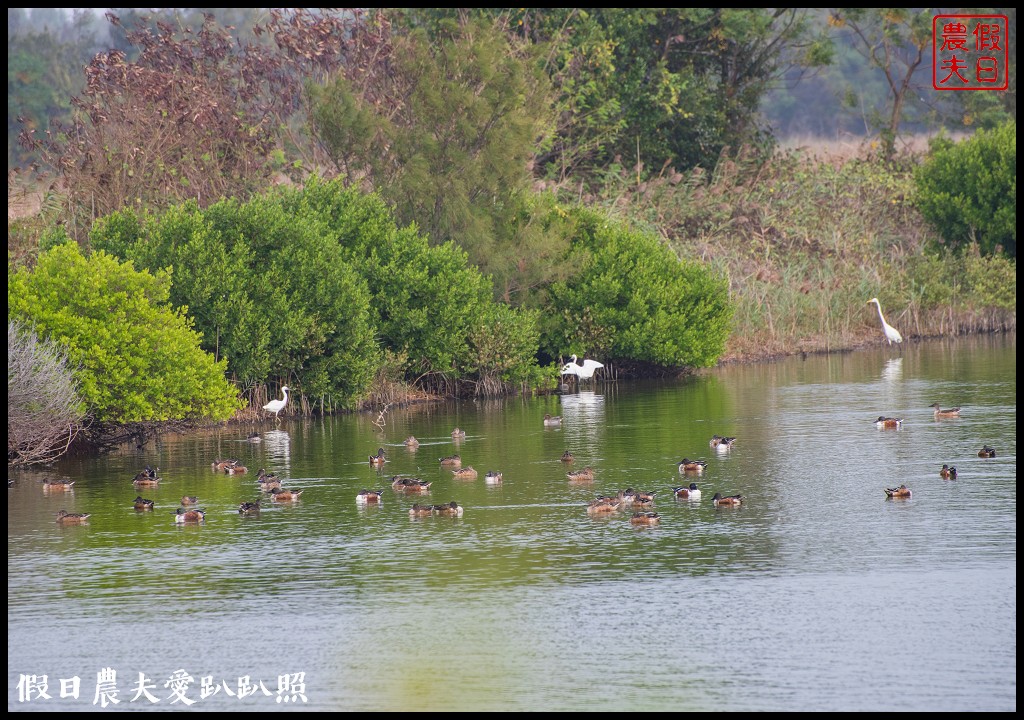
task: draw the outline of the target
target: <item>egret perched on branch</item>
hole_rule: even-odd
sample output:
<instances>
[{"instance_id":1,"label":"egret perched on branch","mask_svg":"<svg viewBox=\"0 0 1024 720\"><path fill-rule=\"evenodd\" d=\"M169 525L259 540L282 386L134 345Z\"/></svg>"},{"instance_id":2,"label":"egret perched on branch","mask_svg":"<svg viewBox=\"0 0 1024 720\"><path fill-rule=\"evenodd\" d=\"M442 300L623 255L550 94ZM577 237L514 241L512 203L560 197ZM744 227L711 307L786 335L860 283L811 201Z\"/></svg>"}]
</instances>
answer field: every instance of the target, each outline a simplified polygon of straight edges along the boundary
<instances>
[{"instance_id":1,"label":"egret perched on branch","mask_svg":"<svg viewBox=\"0 0 1024 720\"><path fill-rule=\"evenodd\" d=\"M877 297L867 301L867 305L873 303L876 305L885 336L889 344L898 343L896 344L902 343L903 339L902 335L893 327L888 324L883 316L878 298Z\"/></svg>"},{"instance_id":2,"label":"egret perched on branch","mask_svg":"<svg viewBox=\"0 0 1024 720\"><path fill-rule=\"evenodd\" d=\"M580 379L588 379L592 378L596 370L605 366L601 363L591 359L584 359L582 366L577 362L577 355L573 354L571 357L571 362L566 363L561 370L562 375L570 374L575 375Z\"/></svg>"},{"instance_id":3,"label":"egret perched on branch","mask_svg":"<svg viewBox=\"0 0 1024 720\"><path fill-rule=\"evenodd\" d=\"M275 415L275 419L279 421L279 412L286 406L288 399L288 392L289 388L286 385L281 388L283 394L283 398L278 400L278 399L273 400L264 405L263 409L269 412L273 412Z\"/></svg>"}]
</instances>

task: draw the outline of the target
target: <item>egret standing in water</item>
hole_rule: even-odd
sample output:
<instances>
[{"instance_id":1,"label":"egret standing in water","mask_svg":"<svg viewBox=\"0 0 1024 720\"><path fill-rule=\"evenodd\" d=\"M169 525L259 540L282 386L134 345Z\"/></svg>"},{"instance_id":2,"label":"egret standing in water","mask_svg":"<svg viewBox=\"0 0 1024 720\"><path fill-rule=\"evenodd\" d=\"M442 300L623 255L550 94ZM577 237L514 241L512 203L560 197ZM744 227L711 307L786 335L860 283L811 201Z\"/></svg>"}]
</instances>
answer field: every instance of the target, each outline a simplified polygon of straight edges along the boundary
<instances>
[{"instance_id":1,"label":"egret standing in water","mask_svg":"<svg viewBox=\"0 0 1024 720\"><path fill-rule=\"evenodd\" d=\"M577 362L577 355L573 354L571 357L571 362L566 363L561 370L561 375L571 374L577 376L578 380L587 379L592 378L596 370L605 366L601 363L591 359L584 359L582 366Z\"/></svg>"},{"instance_id":2,"label":"egret standing in water","mask_svg":"<svg viewBox=\"0 0 1024 720\"><path fill-rule=\"evenodd\" d=\"M275 420L279 422L279 412L286 406L288 399L288 392L289 388L286 386L282 387L283 398L273 400L264 405L263 409L269 412L273 412L275 415Z\"/></svg>"},{"instance_id":3,"label":"egret standing in water","mask_svg":"<svg viewBox=\"0 0 1024 720\"><path fill-rule=\"evenodd\" d=\"M904 340L900 332L887 323L883 315L880 307L880 303L877 297L867 301L867 305L873 303L876 305L884 334L890 346L894 343L900 344Z\"/></svg>"}]
</instances>

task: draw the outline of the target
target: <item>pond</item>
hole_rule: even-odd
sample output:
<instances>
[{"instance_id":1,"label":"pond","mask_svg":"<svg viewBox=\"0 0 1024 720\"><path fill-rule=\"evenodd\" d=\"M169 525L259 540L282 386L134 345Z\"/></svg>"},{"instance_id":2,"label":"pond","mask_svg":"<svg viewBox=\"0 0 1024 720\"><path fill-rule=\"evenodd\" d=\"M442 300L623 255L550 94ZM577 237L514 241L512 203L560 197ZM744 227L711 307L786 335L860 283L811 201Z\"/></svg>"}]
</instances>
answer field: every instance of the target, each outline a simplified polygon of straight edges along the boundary
<instances>
[{"instance_id":1,"label":"pond","mask_svg":"<svg viewBox=\"0 0 1024 720\"><path fill-rule=\"evenodd\" d=\"M8 528L8 709L20 711L112 710L192 710L909 711L1015 711L1016 701L1016 377L1014 333L725 367L673 382L588 382L561 395L425 405L387 411L379 428L366 413L171 435L98 458L68 459L46 473L10 473ZM592 515L588 502L627 489L654 493L653 506ZM275 502L256 485L261 467L302 493L296 502ZM465 510L461 517L409 515L413 506L454 502ZM174 512L187 494L207 513L202 523L177 523ZM395 475L431 483L424 495L393 490ZM477 477L459 478L439 460L457 453ZM137 489L131 480L146 466L158 468L159 486ZM238 459L249 472L231 475L210 466L221 458ZM54 522L61 509L91 515L82 526ZM680 473L682 458L706 462L701 475ZM361 490L382 491L380 505L356 504ZM962 408L957 418L935 418L934 403ZM239 515L239 503L262 498L258 516ZM43 486L53 476L75 480L70 492ZM739 506L715 506L714 493L743 496ZM633 525L635 512L657 513L657 525ZM709 447L714 435L737 438L727 451ZM676 498L674 487L700 488L700 499ZM899 428L876 428L879 415L903 419ZM593 481L570 480L568 473L590 466ZM885 489L910 487L910 499L889 499ZM134 510L136 495L155 501L152 511ZM939 477L943 463L958 468L956 480ZM994 459L977 456L986 444L997 450ZM382 448L386 463L370 463ZM245 441L255 428L262 442Z\"/></svg>"}]
</instances>

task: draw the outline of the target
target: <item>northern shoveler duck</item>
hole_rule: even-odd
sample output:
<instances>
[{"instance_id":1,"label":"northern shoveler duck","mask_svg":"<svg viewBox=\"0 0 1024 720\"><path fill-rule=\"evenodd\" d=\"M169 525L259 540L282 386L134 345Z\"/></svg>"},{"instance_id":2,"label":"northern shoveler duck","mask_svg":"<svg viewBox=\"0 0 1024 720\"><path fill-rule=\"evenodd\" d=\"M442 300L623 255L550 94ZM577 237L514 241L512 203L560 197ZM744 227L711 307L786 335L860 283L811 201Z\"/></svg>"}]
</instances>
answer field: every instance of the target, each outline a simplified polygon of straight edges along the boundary
<instances>
[{"instance_id":1,"label":"northern shoveler duck","mask_svg":"<svg viewBox=\"0 0 1024 720\"><path fill-rule=\"evenodd\" d=\"M579 482L592 482L594 479L594 471L592 467L588 466L580 470L572 471L567 472L567 476L570 481Z\"/></svg>"},{"instance_id":2,"label":"northern shoveler duck","mask_svg":"<svg viewBox=\"0 0 1024 720\"><path fill-rule=\"evenodd\" d=\"M561 457L561 461L567 463L571 463L575 460L574 456L570 451L566 450Z\"/></svg>"},{"instance_id":3,"label":"northern shoveler duck","mask_svg":"<svg viewBox=\"0 0 1024 720\"><path fill-rule=\"evenodd\" d=\"M742 500L742 495L722 496L720 491L713 496L713 502L715 506L737 506L741 504Z\"/></svg>"},{"instance_id":4,"label":"northern shoveler duck","mask_svg":"<svg viewBox=\"0 0 1024 720\"><path fill-rule=\"evenodd\" d=\"M439 458L439 462L441 466L449 467L460 468L462 463L460 455L453 455Z\"/></svg>"},{"instance_id":5,"label":"northern shoveler duck","mask_svg":"<svg viewBox=\"0 0 1024 720\"><path fill-rule=\"evenodd\" d=\"M257 474L257 481L261 483L267 481L272 481L279 480L278 474L266 472L266 469L261 467Z\"/></svg>"},{"instance_id":6,"label":"northern shoveler duck","mask_svg":"<svg viewBox=\"0 0 1024 720\"><path fill-rule=\"evenodd\" d=\"M224 472L229 475L240 474L244 474L248 472L248 468L240 463L240 462L236 461L234 463L224 468Z\"/></svg>"},{"instance_id":7,"label":"northern shoveler duck","mask_svg":"<svg viewBox=\"0 0 1024 720\"><path fill-rule=\"evenodd\" d=\"M654 501L655 491L649 492L635 491L633 498L633 505L641 507L648 507L652 505Z\"/></svg>"},{"instance_id":8,"label":"northern shoveler duck","mask_svg":"<svg viewBox=\"0 0 1024 720\"><path fill-rule=\"evenodd\" d=\"M392 488L397 491L410 492L428 492L433 481L426 481L419 478L414 478L395 476L392 479Z\"/></svg>"},{"instance_id":9,"label":"northern shoveler duck","mask_svg":"<svg viewBox=\"0 0 1024 720\"><path fill-rule=\"evenodd\" d=\"M282 487L282 483L280 479L277 475L269 474L258 479L258 486L262 492L271 492L276 489L280 489Z\"/></svg>"},{"instance_id":10,"label":"northern shoveler duck","mask_svg":"<svg viewBox=\"0 0 1024 720\"><path fill-rule=\"evenodd\" d=\"M405 447L418 447L420 443L415 437L410 435L404 442Z\"/></svg>"},{"instance_id":11,"label":"northern shoveler duck","mask_svg":"<svg viewBox=\"0 0 1024 720\"><path fill-rule=\"evenodd\" d=\"M471 466L467 466L462 468L451 470L455 479L475 479L478 475L477 471Z\"/></svg>"},{"instance_id":12,"label":"northern shoveler duck","mask_svg":"<svg viewBox=\"0 0 1024 720\"><path fill-rule=\"evenodd\" d=\"M56 522L62 524L81 524L86 523L91 514L87 513L70 513L65 510L59 510L56 515Z\"/></svg>"},{"instance_id":13,"label":"northern shoveler duck","mask_svg":"<svg viewBox=\"0 0 1024 720\"><path fill-rule=\"evenodd\" d=\"M692 460L685 458L678 463L678 469L680 473L697 474L702 474L707 465L707 462L699 460Z\"/></svg>"},{"instance_id":14,"label":"northern shoveler duck","mask_svg":"<svg viewBox=\"0 0 1024 720\"><path fill-rule=\"evenodd\" d=\"M357 505L378 505L382 503L383 490L373 491L363 489L357 494L356 501Z\"/></svg>"},{"instance_id":15,"label":"northern shoveler duck","mask_svg":"<svg viewBox=\"0 0 1024 720\"><path fill-rule=\"evenodd\" d=\"M76 481L68 479L63 479L53 478L44 480L43 485L44 491L54 492L60 492L72 490Z\"/></svg>"},{"instance_id":16,"label":"northern shoveler duck","mask_svg":"<svg viewBox=\"0 0 1024 720\"><path fill-rule=\"evenodd\" d=\"M897 488L886 488L885 493L888 498L910 498L912 494L911 490L904 485L902 485Z\"/></svg>"},{"instance_id":17,"label":"northern shoveler duck","mask_svg":"<svg viewBox=\"0 0 1024 720\"><path fill-rule=\"evenodd\" d=\"M239 463L239 459L219 459L212 462L211 465L212 469L216 471L226 471L230 467Z\"/></svg>"},{"instance_id":18,"label":"northern shoveler duck","mask_svg":"<svg viewBox=\"0 0 1024 720\"><path fill-rule=\"evenodd\" d=\"M178 508L175 512L175 523L196 523L203 522L205 518L205 509L194 509Z\"/></svg>"},{"instance_id":19,"label":"northern shoveler duck","mask_svg":"<svg viewBox=\"0 0 1024 720\"><path fill-rule=\"evenodd\" d=\"M609 514L617 512L621 510L623 503L616 498L608 497L601 497L589 502L586 510L588 514L596 515L599 514Z\"/></svg>"},{"instance_id":20,"label":"northern shoveler duck","mask_svg":"<svg viewBox=\"0 0 1024 720\"><path fill-rule=\"evenodd\" d=\"M631 524L638 525L656 525L660 523L660 516L654 512L638 512L633 514L630 520Z\"/></svg>"},{"instance_id":21,"label":"northern shoveler duck","mask_svg":"<svg viewBox=\"0 0 1024 720\"><path fill-rule=\"evenodd\" d=\"M725 451L730 449L736 440L736 437L727 437L716 435L715 434L709 442L709 446L719 451Z\"/></svg>"},{"instance_id":22,"label":"northern shoveler duck","mask_svg":"<svg viewBox=\"0 0 1024 720\"><path fill-rule=\"evenodd\" d=\"M159 484L160 480L158 476L158 468L155 470L148 465L133 478L133 484L137 487L155 487Z\"/></svg>"},{"instance_id":23,"label":"northern shoveler duck","mask_svg":"<svg viewBox=\"0 0 1024 720\"><path fill-rule=\"evenodd\" d=\"M239 506L239 515L258 515L260 512L260 501L258 500L251 502L242 502Z\"/></svg>"},{"instance_id":24,"label":"northern shoveler duck","mask_svg":"<svg viewBox=\"0 0 1024 720\"><path fill-rule=\"evenodd\" d=\"M427 505L414 504L409 511L409 515L412 517L422 517L431 516L433 513L433 506Z\"/></svg>"},{"instance_id":25,"label":"northern shoveler duck","mask_svg":"<svg viewBox=\"0 0 1024 720\"><path fill-rule=\"evenodd\" d=\"M248 443L259 443L263 441L258 431L254 431L248 435L246 439Z\"/></svg>"},{"instance_id":26,"label":"northern shoveler duck","mask_svg":"<svg viewBox=\"0 0 1024 720\"><path fill-rule=\"evenodd\" d=\"M544 426L560 426L562 421L561 416L553 416L550 414L545 414L543 420Z\"/></svg>"},{"instance_id":27,"label":"northern shoveler duck","mask_svg":"<svg viewBox=\"0 0 1024 720\"><path fill-rule=\"evenodd\" d=\"M900 428L904 419L881 416L879 416L875 423L876 427L886 429Z\"/></svg>"},{"instance_id":28,"label":"northern shoveler duck","mask_svg":"<svg viewBox=\"0 0 1024 720\"><path fill-rule=\"evenodd\" d=\"M384 448L379 448L376 455L372 455L368 456L370 465L376 467L382 467L386 461L385 452Z\"/></svg>"},{"instance_id":29,"label":"northern shoveler duck","mask_svg":"<svg viewBox=\"0 0 1024 720\"><path fill-rule=\"evenodd\" d=\"M300 496L304 491L300 489L292 490L277 488L271 491L271 499L275 502L287 502L299 500Z\"/></svg>"},{"instance_id":30,"label":"northern shoveler duck","mask_svg":"<svg viewBox=\"0 0 1024 720\"><path fill-rule=\"evenodd\" d=\"M434 505L432 508L432 514L453 517L461 517L464 512L464 508L458 505L456 501L452 501L446 505Z\"/></svg>"},{"instance_id":31,"label":"northern shoveler duck","mask_svg":"<svg viewBox=\"0 0 1024 720\"><path fill-rule=\"evenodd\" d=\"M485 476L485 482L489 484L497 484L502 483L503 479L503 473L499 471L488 471Z\"/></svg>"},{"instance_id":32,"label":"northern shoveler duck","mask_svg":"<svg viewBox=\"0 0 1024 720\"><path fill-rule=\"evenodd\" d=\"M957 471L956 467L950 466L946 464L943 464L939 472L940 477L947 479L957 479Z\"/></svg>"},{"instance_id":33,"label":"northern shoveler duck","mask_svg":"<svg viewBox=\"0 0 1024 720\"><path fill-rule=\"evenodd\" d=\"M961 410L960 406L948 409L942 409L939 403L933 403L930 407L934 408L934 416L937 418L944 418L959 417Z\"/></svg>"},{"instance_id":34,"label":"northern shoveler duck","mask_svg":"<svg viewBox=\"0 0 1024 720\"><path fill-rule=\"evenodd\" d=\"M994 448L985 445L978 453L978 457L985 458L996 458L996 452Z\"/></svg>"},{"instance_id":35,"label":"northern shoveler duck","mask_svg":"<svg viewBox=\"0 0 1024 720\"><path fill-rule=\"evenodd\" d=\"M455 439L466 439L466 431L463 430L457 427L455 427L451 433L451 437Z\"/></svg>"},{"instance_id":36,"label":"northern shoveler duck","mask_svg":"<svg viewBox=\"0 0 1024 720\"><path fill-rule=\"evenodd\" d=\"M134 501L134 510L149 511L154 509L155 505L155 501L138 496Z\"/></svg>"},{"instance_id":37,"label":"northern shoveler duck","mask_svg":"<svg viewBox=\"0 0 1024 720\"><path fill-rule=\"evenodd\" d=\"M701 492L698 488L697 483L693 482L688 487L682 486L673 488L673 493L676 498L695 500L700 499L701 495Z\"/></svg>"},{"instance_id":38,"label":"northern shoveler duck","mask_svg":"<svg viewBox=\"0 0 1024 720\"><path fill-rule=\"evenodd\" d=\"M198 496L190 496L186 495L181 497L181 506L188 506L197 504L198 500Z\"/></svg>"}]
</instances>

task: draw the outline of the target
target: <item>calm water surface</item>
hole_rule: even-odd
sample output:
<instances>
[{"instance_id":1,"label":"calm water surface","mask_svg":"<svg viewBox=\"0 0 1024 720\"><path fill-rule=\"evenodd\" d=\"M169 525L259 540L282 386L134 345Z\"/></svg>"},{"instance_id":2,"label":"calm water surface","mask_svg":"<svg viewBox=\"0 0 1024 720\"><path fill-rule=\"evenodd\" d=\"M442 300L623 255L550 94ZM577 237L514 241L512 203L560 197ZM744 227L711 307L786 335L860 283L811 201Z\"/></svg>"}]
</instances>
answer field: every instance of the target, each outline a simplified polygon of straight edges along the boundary
<instances>
[{"instance_id":1,"label":"calm water surface","mask_svg":"<svg viewBox=\"0 0 1024 720\"><path fill-rule=\"evenodd\" d=\"M62 464L51 472L77 480L71 493L44 493L41 474L17 474L8 492L8 710L102 710L116 710L433 710L1016 711L1016 387L1014 334L723 369L678 382L598 384L559 396L424 406L387 412L383 431L364 415L260 425L263 443L246 444L247 427L163 437L141 449ZM626 488L655 492L659 527L633 527L629 510L606 518L586 515L588 500ZM260 517L240 517L237 504L259 497L255 472L263 466L305 493L292 505L264 502ZM178 526L172 515L185 494L196 495L208 514L202 526ZM453 501L465 507L463 518L409 518L412 504ZM434 481L428 496L403 496L390 489L390 476L401 474ZM455 479L438 458L457 453L480 473L476 480ZM136 491L130 480L146 464L160 467L160 488ZM251 471L244 476L213 472L212 460L237 456ZM58 510L93 513L86 526L61 528L53 520ZM702 477L680 476L676 465L684 456L709 463ZM359 508L354 500L361 489L385 489L381 507ZM701 501L675 500L672 488L695 481L702 490ZM596 473L593 485L572 484L565 472L590 464ZM936 421L929 405L962 406L961 418ZM720 454L707 445L713 434L738 437L732 450ZM901 430L878 430L872 422L881 414L905 419ZM715 508L714 492L745 497L740 508ZM887 500L883 489L904 484L913 490L910 500ZM157 501L153 513L132 509L137 494ZM389 459L380 471L367 461L381 446ZM957 481L939 478L942 463L958 467ZM562 416L562 427L544 427L544 413ZM985 443L998 449L994 460L976 456ZM500 486L484 482L490 469L504 473ZM422 442L416 451L402 445L409 434ZM459 443L449 435L456 425L468 433ZM559 460L567 448L576 456L570 467ZM139 692L141 673L153 700Z\"/></svg>"}]
</instances>

